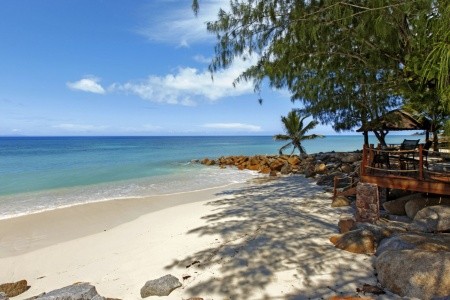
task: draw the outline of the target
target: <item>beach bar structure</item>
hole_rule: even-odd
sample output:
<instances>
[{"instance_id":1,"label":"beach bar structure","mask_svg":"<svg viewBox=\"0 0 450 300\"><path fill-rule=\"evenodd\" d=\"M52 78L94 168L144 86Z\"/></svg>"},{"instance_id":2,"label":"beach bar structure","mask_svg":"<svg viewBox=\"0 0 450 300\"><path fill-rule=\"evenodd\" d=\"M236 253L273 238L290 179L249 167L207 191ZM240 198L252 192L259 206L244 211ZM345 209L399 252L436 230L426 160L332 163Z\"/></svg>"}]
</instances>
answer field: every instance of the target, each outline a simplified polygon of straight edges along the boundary
<instances>
[{"instance_id":1,"label":"beach bar structure","mask_svg":"<svg viewBox=\"0 0 450 300\"><path fill-rule=\"evenodd\" d=\"M360 181L366 183L372 183L383 188L390 188L445 195L450 195L450 163L446 163L445 159L437 158L429 158L429 151L431 144L429 140L429 132L431 128L431 121L423 117L418 119L405 111L400 109L391 111L377 119L367 123L356 131L363 132L381 130L385 131L422 130L426 132L426 144L419 144L419 140L409 140L405 139L401 145L380 145L376 148L371 145L365 145L363 149L363 155L361 167L361 176Z\"/></svg>"},{"instance_id":2,"label":"beach bar structure","mask_svg":"<svg viewBox=\"0 0 450 300\"><path fill-rule=\"evenodd\" d=\"M391 131L421 130L425 131L426 136L425 139L428 140L429 138L429 133L432 127L431 121L424 117L418 119L413 116L407 112L401 109L396 109L387 113L379 118L373 120L365 124L358 129L357 132L362 132L366 133L369 131L381 130L387 133Z\"/></svg>"},{"instance_id":3,"label":"beach bar structure","mask_svg":"<svg viewBox=\"0 0 450 300\"><path fill-rule=\"evenodd\" d=\"M380 204L387 199L387 189L398 189L445 196L450 196L450 156L446 156L430 151L431 143L429 139L429 132L431 128L431 122L425 118L418 120L404 110L396 109L377 119L367 123L356 131L364 132L366 144L368 131L378 131L385 135L390 131L411 130L424 130L426 134L426 144L419 144L420 139L405 139L401 145L386 144L377 146L364 144L359 180L352 180L349 186L337 191L338 181L344 178L335 178L334 198L338 195L348 196L356 194L356 221L373 223L380 218Z\"/></svg>"},{"instance_id":4,"label":"beach bar structure","mask_svg":"<svg viewBox=\"0 0 450 300\"><path fill-rule=\"evenodd\" d=\"M450 161L447 161L443 158L428 158L428 149L424 149L424 145L419 144L417 148L409 150L395 149L394 147L382 149L371 146L364 146L361 167L360 181L364 183L371 183L383 188L400 189L442 195L450 195Z\"/></svg>"}]
</instances>

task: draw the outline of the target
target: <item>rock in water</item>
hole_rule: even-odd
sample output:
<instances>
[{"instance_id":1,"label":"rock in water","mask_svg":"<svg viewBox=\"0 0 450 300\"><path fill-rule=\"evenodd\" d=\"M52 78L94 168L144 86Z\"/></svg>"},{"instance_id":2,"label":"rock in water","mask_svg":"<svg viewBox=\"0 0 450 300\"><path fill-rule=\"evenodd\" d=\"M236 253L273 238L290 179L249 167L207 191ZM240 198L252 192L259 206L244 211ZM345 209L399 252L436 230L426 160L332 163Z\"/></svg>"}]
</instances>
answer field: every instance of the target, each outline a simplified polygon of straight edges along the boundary
<instances>
[{"instance_id":1,"label":"rock in water","mask_svg":"<svg viewBox=\"0 0 450 300\"><path fill-rule=\"evenodd\" d=\"M386 251L378 257L375 264L378 274L378 279L381 284L392 292L404 297L416 297L420 299L431 299L434 297L441 297L450 295L450 265L450 252L442 251L434 252L415 250L404 250L400 251Z\"/></svg>"},{"instance_id":2,"label":"rock in water","mask_svg":"<svg viewBox=\"0 0 450 300\"><path fill-rule=\"evenodd\" d=\"M450 206L439 205L435 206L429 206L424 208L417 212L412 223L408 226L408 230L412 231L429 232L441 232L450 230Z\"/></svg>"},{"instance_id":3,"label":"rock in water","mask_svg":"<svg viewBox=\"0 0 450 300\"><path fill-rule=\"evenodd\" d=\"M0 292L3 292L6 296L7 297L14 297L23 293L28 290L31 287L27 285L27 281L25 280L20 280L20 281L13 283L9 283L1 284L0 287Z\"/></svg>"},{"instance_id":4,"label":"rock in water","mask_svg":"<svg viewBox=\"0 0 450 300\"><path fill-rule=\"evenodd\" d=\"M36 298L36 300L105 300L105 298L101 296L97 293L96 288L88 283L78 283L52 291Z\"/></svg>"},{"instance_id":5,"label":"rock in water","mask_svg":"<svg viewBox=\"0 0 450 300\"><path fill-rule=\"evenodd\" d=\"M182 285L178 279L172 275L169 274L157 279L148 281L145 284L141 289L140 293L142 298L153 296L167 296L175 289L182 286Z\"/></svg>"}]
</instances>

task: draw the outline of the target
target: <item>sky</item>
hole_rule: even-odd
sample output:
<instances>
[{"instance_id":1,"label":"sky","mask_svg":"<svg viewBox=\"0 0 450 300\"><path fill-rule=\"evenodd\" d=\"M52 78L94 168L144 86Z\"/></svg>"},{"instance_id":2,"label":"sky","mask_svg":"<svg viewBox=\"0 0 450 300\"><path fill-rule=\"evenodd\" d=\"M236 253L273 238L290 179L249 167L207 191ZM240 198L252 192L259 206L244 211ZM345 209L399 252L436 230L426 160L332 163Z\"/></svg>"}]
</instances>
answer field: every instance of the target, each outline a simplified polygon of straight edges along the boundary
<instances>
[{"instance_id":1,"label":"sky","mask_svg":"<svg viewBox=\"0 0 450 300\"><path fill-rule=\"evenodd\" d=\"M76 0L2 0L0 14L0 136L28 136L193 135L271 135L283 132L280 117L287 114L292 108L299 108L301 103L291 103L288 91L276 91L264 86L260 96L254 93L252 82L245 82L233 88L232 82L252 61L237 60L227 69L216 72L213 81L207 67L214 54L215 36L207 32L205 22L215 20L219 7L226 9L228 0L202 0L199 14L196 18L191 9L191 0ZM311 132L321 134L335 134L328 126L319 126ZM257 102L261 96L264 100L263 105Z\"/></svg>"}]
</instances>

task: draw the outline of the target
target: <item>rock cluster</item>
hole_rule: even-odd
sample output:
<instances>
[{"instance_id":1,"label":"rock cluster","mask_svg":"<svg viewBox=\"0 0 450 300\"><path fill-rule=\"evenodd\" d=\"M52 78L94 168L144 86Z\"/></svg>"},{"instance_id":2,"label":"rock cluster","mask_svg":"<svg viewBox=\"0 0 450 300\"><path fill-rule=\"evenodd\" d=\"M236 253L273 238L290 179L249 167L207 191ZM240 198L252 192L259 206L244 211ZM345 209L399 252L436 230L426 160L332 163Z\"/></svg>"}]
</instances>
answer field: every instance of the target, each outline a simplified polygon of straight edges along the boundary
<instances>
[{"instance_id":1,"label":"rock cluster","mask_svg":"<svg viewBox=\"0 0 450 300\"><path fill-rule=\"evenodd\" d=\"M450 244L450 234L446 233L429 233L431 227L436 232L435 228L447 228L449 211L450 207L446 206L430 206L422 209L416 214L414 222L409 225L391 221L381 220L376 224L356 223L351 219L342 219L339 225L341 234L330 237L330 241L338 248L354 253L369 254L375 253L376 257L375 264L378 279L381 285L392 292L404 297L415 297L421 299L433 299L450 296ZM419 228L422 232L414 232L410 230Z\"/></svg>"},{"instance_id":2,"label":"rock cluster","mask_svg":"<svg viewBox=\"0 0 450 300\"><path fill-rule=\"evenodd\" d=\"M317 177L319 185L326 185L333 186L333 182L334 176L341 176L347 174L359 172L359 168L362 155L360 152L328 152L309 155L302 157L295 155L289 156L285 155L281 156L275 155L236 156L225 156L215 159L206 158L198 162L208 166L217 165L222 168L229 166L234 166L241 170L245 169L250 170L257 171L261 173L274 175L281 174L288 174L292 173L305 175L305 177Z\"/></svg>"},{"instance_id":3,"label":"rock cluster","mask_svg":"<svg viewBox=\"0 0 450 300\"><path fill-rule=\"evenodd\" d=\"M81 282L55 290L26 299L31 300L121 300L114 298L106 298L99 295L94 285L85 282ZM141 297L143 298L151 296L167 296L175 289L182 285L177 278L171 275L166 275L154 280L147 281L141 290ZM0 284L0 300L9 300L9 299L23 293L31 287L27 285L27 280L22 280L15 283ZM195 297L191 300L199 300L203 298L195 298Z\"/></svg>"},{"instance_id":4,"label":"rock cluster","mask_svg":"<svg viewBox=\"0 0 450 300\"><path fill-rule=\"evenodd\" d=\"M391 214L396 215L405 215L412 219L416 216L417 212L424 208L429 206L442 205L450 205L450 198L446 197L429 197L424 195L420 193L414 193L414 194L403 196L384 203L383 204L384 209Z\"/></svg>"}]
</instances>

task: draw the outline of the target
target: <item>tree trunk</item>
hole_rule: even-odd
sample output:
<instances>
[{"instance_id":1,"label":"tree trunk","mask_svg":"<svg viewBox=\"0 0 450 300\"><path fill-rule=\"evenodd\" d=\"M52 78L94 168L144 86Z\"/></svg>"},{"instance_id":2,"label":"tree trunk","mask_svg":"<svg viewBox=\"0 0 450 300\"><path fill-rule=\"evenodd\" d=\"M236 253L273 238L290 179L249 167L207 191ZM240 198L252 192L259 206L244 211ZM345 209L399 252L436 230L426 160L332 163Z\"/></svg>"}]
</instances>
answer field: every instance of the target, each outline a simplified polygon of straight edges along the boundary
<instances>
[{"instance_id":1,"label":"tree trunk","mask_svg":"<svg viewBox=\"0 0 450 300\"><path fill-rule=\"evenodd\" d=\"M385 137L387 134L387 132L382 131L384 130L377 131L375 130L373 131L379 142L382 146L387 146L386 142L385 141Z\"/></svg>"},{"instance_id":2,"label":"tree trunk","mask_svg":"<svg viewBox=\"0 0 450 300\"><path fill-rule=\"evenodd\" d=\"M433 131L433 150L437 152L439 148L438 146L439 142L438 133L437 131Z\"/></svg>"},{"instance_id":3,"label":"tree trunk","mask_svg":"<svg viewBox=\"0 0 450 300\"><path fill-rule=\"evenodd\" d=\"M364 139L364 145L368 146L369 144L369 142L368 131L364 131L363 133Z\"/></svg>"}]
</instances>

